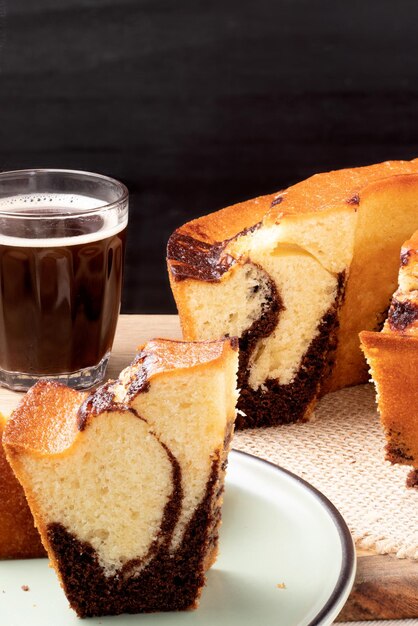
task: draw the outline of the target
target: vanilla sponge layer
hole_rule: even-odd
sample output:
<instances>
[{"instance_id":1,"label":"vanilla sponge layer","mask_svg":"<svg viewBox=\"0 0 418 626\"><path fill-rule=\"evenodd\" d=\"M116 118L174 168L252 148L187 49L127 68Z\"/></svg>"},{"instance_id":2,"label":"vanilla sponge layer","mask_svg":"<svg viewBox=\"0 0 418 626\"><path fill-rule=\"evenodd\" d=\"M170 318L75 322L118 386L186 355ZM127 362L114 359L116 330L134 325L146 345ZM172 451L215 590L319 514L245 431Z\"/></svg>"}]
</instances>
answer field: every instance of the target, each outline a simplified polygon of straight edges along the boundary
<instances>
[{"instance_id":1,"label":"vanilla sponge layer","mask_svg":"<svg viewBox=\"0 0 418 626\"><path fill-rule=\"evenodd\" d=\"M212 340L226 335L240 337L251 326L253 322L259 319L268 305L271 294L271 281L264 271L259 267L251 262L234 265L230 271L220 283L210 283L198 281L191 281L186 293L187 303L187 310L193 311L193 336L186 339Z\"/></svg>"},{"instance_id":2,"label":"vanilla sponge layer","mask_svg":"<svg viewBox=\"0 0 418 626\"><path fill-rule=\"evenodd\" d=\"M326 312L335 304L338 288L338 275L328 271L313 255L295 245L279 243L274 247L266 250L265 246L252 249L251 258L258 262L273 280L280 296L282 307L276 328L270 336L259 340L251 356L249 384L254 389L258 389L268 379L277 379L282 386L291 383L300 369L302 359L312 342L319 333L319 325Z\"/></svg>"},{"instance_id":3,"label":"vanilla sponge layer","mask_svg":"<svg viewBox=\"0 0 418 626\"><path fill-rule=\"evenodd\" d=\"M96 552L99 562L107 576L114 575L130 558L144 559L153 541L157 538L163 516L164 508L173 492L173 472L171 462L165 449L154 435L149 432L148 424L129 411L103 413L91 423L80 435L76 445L69 454L36 458L25 455L21 457L28 483L26 487L33 495L37 503L37 510L41 512L41 523L45 526L51 523L60 523L81 541L90 543Z\"/></svg>"},{"instance_id":4,"label":"vanilla sponge layer","mask_svg":"<svg viewBox=\"0 0 418 626\"><path fill-rule=\"evenodd\" d=\"M214 366L194 371L193 379L186 373L170 377L155 377L147 393L140 393L132 400L131 405L140 415L145 415L149 425L161 442L165 444L180 464L183 499L179 520L174 530L171 545L173 551L183 539L184 532L196 509L205 495L213 464L224 456L224 441L233 426L237 396L235 381L236 377L236 358L230 359L224 370ZM118 399L123 401L123 395L129 387L126 382L126 374L121 376L125 383L120 386L117 392Z\"/></svg>"}]
</instances>

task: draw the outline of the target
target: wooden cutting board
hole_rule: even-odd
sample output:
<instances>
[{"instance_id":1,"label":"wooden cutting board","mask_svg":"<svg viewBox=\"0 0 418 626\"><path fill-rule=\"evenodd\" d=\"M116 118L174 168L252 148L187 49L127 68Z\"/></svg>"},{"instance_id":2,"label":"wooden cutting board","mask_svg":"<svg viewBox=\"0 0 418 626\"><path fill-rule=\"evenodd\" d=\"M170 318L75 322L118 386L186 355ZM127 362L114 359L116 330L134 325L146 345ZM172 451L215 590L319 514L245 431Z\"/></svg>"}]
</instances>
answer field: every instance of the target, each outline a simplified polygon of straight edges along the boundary
<instances>
[{"instance_id":1,"label":"wooden cutting board","mask_svg":"<svg viewBox=\"0 0 418 626\"><path fill-rule=\"evenodd\" d=\"M418 562L405 559L399 559L386 555L380 555L358 551L357 557L357 572L354 587L343 609L338 617L337 621L353 621L387 619L404 619L418 617Z\"/></svg>"},{"instance_id":2,"label":"wooden cutting board","mask_svg":"<svg viewBox=\"0 0 418 626\"><path fill-rule=\"evenodd\" d=\"M362 551L358 551L358 560L356 580L351 594L337 621L355 621L379 619L395 619L418 618L418 562ZM177 316L159 315L121 315L119 322L114 347L108 370L108 377L117 377L119 373L134 357L138 345L153 337L181 338L181 334ZM6 414L10 413L19 401L21 394L0 388L0 410Z\"/></svg>"}]
</instances>

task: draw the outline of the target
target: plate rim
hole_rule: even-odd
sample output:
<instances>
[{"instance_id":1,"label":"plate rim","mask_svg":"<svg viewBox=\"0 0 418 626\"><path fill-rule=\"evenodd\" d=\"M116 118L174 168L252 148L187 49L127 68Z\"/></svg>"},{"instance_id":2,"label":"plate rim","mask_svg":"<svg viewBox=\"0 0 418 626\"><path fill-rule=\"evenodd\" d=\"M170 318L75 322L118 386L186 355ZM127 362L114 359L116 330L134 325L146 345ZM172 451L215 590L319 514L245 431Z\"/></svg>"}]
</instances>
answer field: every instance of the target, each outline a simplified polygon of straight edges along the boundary
<instances>
[{"instance_id":1,"label":"plate rim","mask_svg":"<svg viewBox=\"0 0 418 626\"><path fill-rule=\"evenodd\" d=\"M316 615L306 626L320 626L326 618L330 618L334 619L342 609L353 586L356 572L356 566L357 562L354 541L349 529L342 515L337 508L322 492L307 481L289 470L273 462L258 456L242 450L231 448L230 454L234 455L237 454L273 468L278 472L286 475L305 489L316 498L329 515L336 528L340 540L342 560L341 568L334 588L325 603ZM345 598L343 606L338 606L342 598Z\"/></svg>"}]
</instances>

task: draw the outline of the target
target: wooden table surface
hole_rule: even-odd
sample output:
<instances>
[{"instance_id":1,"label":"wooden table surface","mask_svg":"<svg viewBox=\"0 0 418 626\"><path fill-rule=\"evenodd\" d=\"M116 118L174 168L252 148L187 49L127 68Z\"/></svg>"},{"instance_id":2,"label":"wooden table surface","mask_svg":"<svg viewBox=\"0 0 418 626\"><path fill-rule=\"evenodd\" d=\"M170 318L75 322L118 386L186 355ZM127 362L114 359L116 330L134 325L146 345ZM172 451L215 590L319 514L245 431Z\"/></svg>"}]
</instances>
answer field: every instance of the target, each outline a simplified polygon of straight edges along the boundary
<instances>
[{"instance_id":1,"label":"wooden table surface","mask_svg":"<svg viewBox=\"0 0 418 626\"><path fill-rule=\"evenodd\" d=\"M388 556L358 551L358 564L356 580L351 594L340 616L338 621L350 621L380 619L402 619L418 617L418 563L404 559L398 559ZM120 371L129 364L135 355L137 346L151 338L159 337L180 338L181 334L178 318L174 315L121 315L119 321L112 354L107 372L108 378L117 377ZM17 404L22 394L0 388L0 410L6 414L10 413Z\"/></svg>"}]
</instances>

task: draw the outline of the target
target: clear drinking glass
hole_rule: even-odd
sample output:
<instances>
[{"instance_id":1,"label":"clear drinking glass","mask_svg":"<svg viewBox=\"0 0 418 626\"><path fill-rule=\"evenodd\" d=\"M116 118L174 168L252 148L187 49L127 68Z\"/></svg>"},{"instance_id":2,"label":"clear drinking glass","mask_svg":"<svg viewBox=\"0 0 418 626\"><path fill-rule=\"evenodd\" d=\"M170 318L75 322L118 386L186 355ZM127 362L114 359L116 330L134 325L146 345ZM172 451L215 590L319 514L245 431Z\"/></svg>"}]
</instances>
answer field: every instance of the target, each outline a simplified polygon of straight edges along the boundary
<instances>
[{"instance_id":1,"label":"clear drinking glass","mask_svg":"<svg viewBox=\"0 0 418 626\"><path fill-rule=\"evenodd\" d=\"M41 378L48 377L78 388L90 387L103 379L110 354L120 308L126 228L128 219L128 191L122 183L102 175L85 172L49 169L13 171L0 173L0 384L16 390L26 389Z\"/></svg>"}]
</instances>

